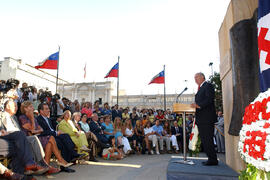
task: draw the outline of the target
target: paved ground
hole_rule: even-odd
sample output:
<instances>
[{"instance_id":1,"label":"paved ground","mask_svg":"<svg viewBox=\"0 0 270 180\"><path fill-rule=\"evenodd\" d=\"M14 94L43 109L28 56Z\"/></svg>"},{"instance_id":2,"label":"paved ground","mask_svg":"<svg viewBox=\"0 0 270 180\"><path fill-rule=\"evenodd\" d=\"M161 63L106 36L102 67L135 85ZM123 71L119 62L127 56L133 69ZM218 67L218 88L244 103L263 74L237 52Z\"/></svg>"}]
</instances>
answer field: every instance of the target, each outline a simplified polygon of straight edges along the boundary
<instances>
[{"instance_id":1,"label":"paved ground","mask_svg":"<svg viewBox=\"0 0 270 180\"><path fill-rule=\"evenodd\" d=\"M99 159L100 162L94 165L93 164L85 165L76 165L71 167L76 170L76 173L60 173L52 177L48 177L44 176L36 177L40 180L45 180L49 178L53 178L59 180L101 180L105 179L116 180L166 180L166 172L169 160L171 159L172 154L164 154L162 155L132 155L122 160L116 161L107 161ZM225 160L224 154L218 154L221 161ZM174 154L172 155L177 156L181 156L181 154ZM200 157L204 157L204 154L200 154Z\"/></svg>"}]
</instances>

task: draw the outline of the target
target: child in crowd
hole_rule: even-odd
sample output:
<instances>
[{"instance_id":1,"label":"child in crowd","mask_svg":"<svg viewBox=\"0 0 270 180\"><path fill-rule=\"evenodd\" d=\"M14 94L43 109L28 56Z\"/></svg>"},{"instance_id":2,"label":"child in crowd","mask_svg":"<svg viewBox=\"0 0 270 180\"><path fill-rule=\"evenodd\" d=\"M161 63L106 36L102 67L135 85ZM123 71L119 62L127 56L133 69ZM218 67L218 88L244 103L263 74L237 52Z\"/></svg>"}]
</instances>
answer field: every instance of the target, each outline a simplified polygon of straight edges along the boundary
<instances>
[{"instance_id":1,"label":"child in crowd","mask_svg":"<svg viewBox=\"0 0 270 180\"><path fill-rule=\"evenodd\" d=\"M109 142L112 146L113 147L103 149L102 157L107 160L120 160L124 158L124 156L122 152L118 149L115 146L115 138L116 137L112 136L109 138Z\"/></svg>"}]
</instances>

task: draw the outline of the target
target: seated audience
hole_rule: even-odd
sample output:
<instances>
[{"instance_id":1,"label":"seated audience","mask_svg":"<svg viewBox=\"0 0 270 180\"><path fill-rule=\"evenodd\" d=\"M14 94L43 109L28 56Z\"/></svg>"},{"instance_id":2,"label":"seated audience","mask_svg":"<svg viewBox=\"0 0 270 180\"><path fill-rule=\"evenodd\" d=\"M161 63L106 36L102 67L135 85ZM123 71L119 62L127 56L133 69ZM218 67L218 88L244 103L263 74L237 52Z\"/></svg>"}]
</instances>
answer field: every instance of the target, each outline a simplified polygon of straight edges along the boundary
<instances>
[{"instance_id":1,"label":"seated audience","mask_svg":"<svg viewBox=\"0 0 270 180\"><path fill-rule=\"evenodd\" d=\"M1 124L0 129L0 145L0 149L2 154L4 151L7 156L11 157L11 161L10 166L11 164L12 169L15 173L22 174L30 175L31 174L42 174L49 170L48 169L41 166L34 162L34 160L30 146L27 139L25 135L22 131L7 132Z\"/></svg>"},{"instance_id":2,"label":"seated audience","mask_svg":"<svg viewBox=\"0 0 270 180\"><path fill-rule=\"evenodd\" d=\"M156 154L160 154L159 151L158 143L157 140L157 136L156 136L157 134L153 129L151 126L151 122L149 120L146 124L146 127L144 128L145 138L146 145L148 149L148 154L151 155L149 154L154 154L154 153L150 145L149 141L152 141L152 147L155 148L156 152Z\"/></svg>"},{"instance_id":3,"label":"seated audience","mask_svg":"<svg viewBox=\"0 0 270 180\"><path fill-rule=\"evenodd\" d=\"M128 141L133 144L133 149L137 151L138 152L139 150L137 145L136 147L136 138L133 127L132 126L131 121L130 119L126 119L124 127L125 127L124 135L127 139L128 137Z\"/></svg>"},{"instance_id":4,"label":"seated audience","mask_svg":"<svg viewBox=\"0 0 270 180\"><path fill-rule=\"evenodd\" d=\"M132 111L131 115L130 113L130 117L132 124L132 126L135 127L136 125L136 121L139 120L139 117L136 111L136 108L133 108Z\"/></svg>"},{"instance_id":5,"label":"seated audience","mask_svg":"<svg viewBox=\"0 0 270 180\"><path fill-rule=\"evenodd\" d=\"M105 128L101 126L99 122L98 121L98 115L95 113L93 113L92 116L92 120L91 120L89 125L91 130L91 132L93 132L95 134L99 141L105 144L109 143L108 142L108 139L104 133L104 130Z\"/></svg>"},{"instance_id":6,"label":"seated audience","mask_svg":"<svg viewBox=\"0 0 270 180\"><path fill-rule=\"evenodd\" d=\"M145 127L148 121L147 116L148 115L143 115L142 121L142 125Z\"/></svg>"},{"instance_id":7,"label":"seated audience","mask_svg":"<svg viewBox=\"0 0 270 180\"><path fill-rule=\"evenodd\" d=\"M174 121L173 124L173 128L172 126L171 131L172 135L176 136L176 139L179 147L182 147L183 143L182 144L183 140L183 131L182 127L178 126L178 125L177 121Z\"/></svg>"},{"instance_id":8,"label":"seated audience","mask_svg":"<svg viewBox=\"0 0 270 180\"><path fill-rule=\"evenodd\" d=\"M114 131L113 124L111 122L110 116L108 115L104 117L105 122L103 123L102 124L103 128L104 126L104 133L109 140L109 137L114 136Z\"/></svg>"},{"instance_id":9,"label":"seated audience","mask_svg":"<svg viewBox=\"0 0 270 180\"><path fill-rule=\"evenodd\" d=\"M37 121L34 117L34 108L31 102L29 101L24 101L21 105L21 111L22 115L19 117L19 121L22 127L22 129L28 137L29 136L34 135L38 135L38 137L45 151L45 158L44 158L47 164L49 164L52 153L56 156L57 159L60 166L68 167L72 165L72 163L67 163L63 158L58 148L54 137L49 135L47 136L43 136L40 134L44 131L43 130L39 125Z\"/></svg>"},{"instance_id":10,"label":"seated audience","mask_svg":"<svg viewBox=\"0 0 270 180\"><path fill-rule=\"evenodd\" d=\"M42 103L38 105L38 110L40 114L36 119L43 130L44 131L40 134L44 136L50 135L54 137L56 141L57 145L57 146L61 152L61 154L66 161L69 162L72 160L73 160L80 157L80 155L74 150L75 146L75 145L69 135L64 133L61 131L57 131L53 128L52 123L50 117L50 111L49 107L47 103Z\"/></svg>"},{"instance_id":11,"label":"seated audience","mask_svg":"<svg viewBox=\"0 0 270 180\"><path fill-rule=\"evenodd\" d=\"M164 136L168 138L170 138L170 140L172 143L173 148L174 148L176 153L178 153L179 149L179 148L176 137L175 135L172 135L171 131L171 127L168 121L165 121L163 129L164 129ZM170 150L169 153L172 153Z\"/></svg>"},{"instance_id":12,"label":"seated audience","mask_svg":"<svg viewBox=\"0 0 270 180\"><path fill-rule=\"evenodd\" d=\"M111 115L112 112L111 111L108 103L106 103L108 102L104 103L104 108L102 110L102 115L105 115L103 116L107 115Z\"/></svg>"},{"instance_id":13,"label":"seated audience","mask_svg":"<svg viewBox=\"0 0 270 180\"><path fill-rule=\"evenodd\" d=\"M109 138L109 142L111 145L111 147L103 149L102 156L105 160L119 160L124 158L124 155L123 154L119 149L115 147L115 138L116 137L112 136Z\"/></svg>"},{"instance_id":14,"label":"seated audience","mask_svg":"<svg viewBox=\"0 0 270 180\"><path fill-rule=\"evenodd\" d=\"M159 142L161 153L165 153L164 152L163 148L164 150L163 144L164 140L166 143L167 151L170 151L171 150L170 145L170 138L166 136L164 136L164 133L162 125L160 125L159 119L157 119L154 126L153 125L153 129L157 134L156 133L157 137L157 138Z\"/></svg>"},{"instance_id":15,"label":"seated audience","mask_svg":"<svg viewBox=\"0 0 270 180\"><path fill-rule=\"evenodd\" d=\"M124 146L123 149L124 153L126 154L130 154L131 150L131 149L128 139L125 137L123 135L125 131L125 128L120 118L121 117L116 117L114 123L114 135L116 140L116 144L118 147L122 145Z\"/></svg>"},{"instance_id":16,"label":"seated audience","mask_svg":"<svg viewBox=\"0 0 270 180\"><path fill-rule=\"evenodd\" d=\"M84 152L82 153L88 154L85 152L89 152L91 150L88 148L88 144L86 136L84 133L79 132L71 120L71 112L67 110L68 111L65 111L63 115L63 119L58 125L58 130L59 130L65 133L69 134L69 135L77 148L78 153Z\"/></svg>"},{"instance_id":17,"label":"seated audience","mask_svg":"<svg viewBox=\"0 0 270 180\"><path fill-rule=\"evenodd\" d=\"M144 128L142 124L141 120L137 120L136 123L136 125L134 129L136 141L140 149L143 148L143 140L144 140L145 136L144 132ZM143 153L144 153L144 149L143 149Z\"/></svg>"},{"instance_id":18,"label":"seated audience","mask_svg":"<svg viewBox=\"0 0 270 180\"><path fill-rule=\"evenodd\" d=\"M124 123L126 119L130 119L130 116L128 112L128 109L124 109L124 110L122 114L122 119Z\"/></svg>"},{"instance_id":19,"label":"seated audience","mask_svg":"<svg viewBox=\"0 0 270 180\"><path fill-rule=\"evenodd\" d=\"M97 160L95 158L97 154L97 148L98 140L94 133L91 132L88 123L86 122L87 120L87 115L85 114L80 115L80 114L81 113L77 112L73 114L72 118L75 126L80 133L84 132L86 136L89 146L90 151L89 156L90 154L89 161L92 161L97 162Z\"/></svg>"},{"instance_id":20,"label":"seated audience","mask_svg":"<svg viewBox=\"0 0 270 180\"><path fill-rule=\"evenodd\" d=\"M86 102L85 105L86 106L82 108L81 113L82 114L86 114L88 118L91 118L93 112L92 109L92 103L88 102Z\"/></svg>"},{"instance_id":21,"label":"seated audience","mask_svg":"<svg viewBox=\"0 0 270 180\"><path fill-rule=\"evenodd\" d=\"M21 131L20 127L17 121L17 119L15 115L17 110L17 106L15 102L12 100L8 100L4 105L4 112L0 118L0 123L2 127L7 133L11 133L19 131ZM46 163L44 159L45 155L44 150L37 136L35 135L31 135L33 136L28 136L26 137L28 141L30 144L30 148L32 152L33 158L34 156L34 161L46 168L50 168L49 169L46 174L50 174L57 173L61 170L51 166L47 163Z\"/></svg>"}]
</instances>

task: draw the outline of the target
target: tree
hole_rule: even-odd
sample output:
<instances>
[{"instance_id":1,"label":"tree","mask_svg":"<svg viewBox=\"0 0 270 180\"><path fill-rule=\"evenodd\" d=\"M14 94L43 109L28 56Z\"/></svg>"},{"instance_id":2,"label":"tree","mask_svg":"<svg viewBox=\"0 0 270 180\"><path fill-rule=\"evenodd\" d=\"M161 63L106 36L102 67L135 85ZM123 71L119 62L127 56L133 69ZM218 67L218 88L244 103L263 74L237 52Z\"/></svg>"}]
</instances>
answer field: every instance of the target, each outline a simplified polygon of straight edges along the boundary
<instances>
[{"instance_id":1,"label":"tree","mask_svg":"<svg viewBox=\"0 0 270 180\"><path fill-rule=\"evenodd\" d=\"M215 72L213 76L212 74L210 77L210 81L213 85L215 90L215 102L216 110L219 111L223 111L223 107L222 94L222 86L220 78L220 73Z\"/></svg>"}]
</instances>

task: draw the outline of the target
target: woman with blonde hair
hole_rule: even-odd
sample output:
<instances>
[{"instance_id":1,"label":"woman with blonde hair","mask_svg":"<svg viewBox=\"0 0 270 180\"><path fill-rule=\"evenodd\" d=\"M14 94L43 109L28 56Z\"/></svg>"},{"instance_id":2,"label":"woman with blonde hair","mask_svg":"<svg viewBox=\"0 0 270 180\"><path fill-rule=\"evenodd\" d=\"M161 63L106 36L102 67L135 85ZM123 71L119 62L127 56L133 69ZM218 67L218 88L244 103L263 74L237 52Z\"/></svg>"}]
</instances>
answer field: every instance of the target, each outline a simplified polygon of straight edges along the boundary
<instances>
[{"instance_id":1,"label":"woman with blonde hair","mask_svg":"<svg viewBox=\"0 0 270 180\"><path fill-rule=\"evenodd\" d=\"M125 124L125 129L124 136L130 141L128 142L132 142L133 144L133 149L137 151L138 153L139 151L139 150L137 146L136 139L134 132L134 130L132 126L131 120L130 119L126 119Z\"/></svg>"},{"instance_id":2,"label":"woman with blonde hair","mask_svg":"<svg viewBox=\"0 0 270 180\"><path fill-rule=\"evenodd\" d=\"M145 137L144 130L144 126L143 128L142 122L141 120L137 120L136 123L136 125L134 129L136 140L139 146L142 147L143 145L143 141Z\"/></svg>"},{"instance_id":3,"label":"woman with blonde hair","mask_svg":"<svg viewBox=\"0 0 270 180\"><path fill-rule=\"evenodd\" d=\"M122 145L124 146L123 149L123 150L125 154L129 154L131 152L131 148L129 142L127 138L123 136L124 132L125 132L125 128L120 118L121 117L116 117L114 121L114 135L116 140L116 144L118 147Z\"/></svg>"},{"instance_id":4,"label":"woman with blonde hair","mask_svg":"<svg viewBox=\"0 0 270 180\"><path fill-rule=\"evenodd\" d=\"M63 119L58 125L58 130L59 130L67 134L69 134L72 140L77 148L78 153L82 152L83 151L89 152L91 150L88 148L88 144L86 136L84 133L80 133L77 129L74 124L71 120L71 112L68 110L66 110L63 114Z\"/></svg>"},{"instance_id":5,"label":"woman with blonde hair","mask_svg":"<svg viewBox=\"0 0 270 180\"><path fill-rule=\"evenodd\" d=\"M22 115L20 115L19 120L21 126L23 131L27 136L36 135L37 135L40 141L45 152L45 156L44 158L47 164L49 164L52 153L56 156L59 165L62 166L67 167L72 165L72 163L67 163L61 155L61 154L58 148L54 137L49 135L50 136L40 136L40 135L43 131L43 130L39 125L37 121L34 116L34 109L33 105L30 101L26 101L22 103L20 108Z\"/></svg>"}]
</instances>

